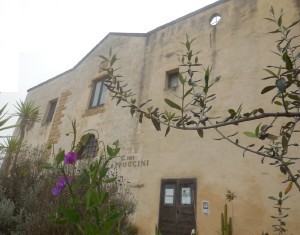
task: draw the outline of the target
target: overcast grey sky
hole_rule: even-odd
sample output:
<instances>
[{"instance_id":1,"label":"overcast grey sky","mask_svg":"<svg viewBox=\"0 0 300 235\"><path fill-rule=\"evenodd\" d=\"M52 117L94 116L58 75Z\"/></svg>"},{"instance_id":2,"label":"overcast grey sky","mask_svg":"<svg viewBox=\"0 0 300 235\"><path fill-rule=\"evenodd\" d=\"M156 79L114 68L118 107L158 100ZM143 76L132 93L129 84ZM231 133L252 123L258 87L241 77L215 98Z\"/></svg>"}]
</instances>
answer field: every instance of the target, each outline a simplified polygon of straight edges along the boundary
<instances>
[{"instance_id":1,"label":"overcast grey sky","mask_svg":"<svg viewBox=\"0 0 300 235\"><path fill-rule=\"evenodd\" d=\"M110 32L145 33L160 26L212 3L217 0L166 0L162 1L154 0L150 1L136 0L110 0L106 1L100 0L0 0L0 76L1 80L0 93L0 106L9 103L9 111L13 113L13 104L20 99L24 101L28 89L61 73L71 68L78 62L100 41Z\"/></svg>"}]
</instances>

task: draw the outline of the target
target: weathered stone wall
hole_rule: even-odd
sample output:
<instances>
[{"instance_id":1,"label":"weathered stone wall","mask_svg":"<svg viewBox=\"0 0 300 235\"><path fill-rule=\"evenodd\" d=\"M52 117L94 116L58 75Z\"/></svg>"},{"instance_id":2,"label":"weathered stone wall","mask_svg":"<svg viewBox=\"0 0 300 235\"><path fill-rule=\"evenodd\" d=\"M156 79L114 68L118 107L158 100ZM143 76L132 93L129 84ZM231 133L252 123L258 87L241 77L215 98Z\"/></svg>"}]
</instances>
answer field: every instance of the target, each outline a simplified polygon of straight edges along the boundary
<instances>
[{"instance_id":1,"label":"weathered stone wall","mask_svg":"<svg viewBox=\"0 0 300 235\"><path fill-rule=\"evenodd\" d=\"M53 118L52 124L48 140L49 145L50 144L57 144L61 136L61 134L60 130L63 122L62 121L64 115L63 111L66 109L65 104L67 103L68 97L73 93L69 91L63 91L59 99L59 102L56 108L55 114Z\"/></svg>"},{"instance_id":2,"label":"weathered stone wall","mask_svg":"<svg viewBox=\"0 0 300 235\"><path fill-rule=\"evenodd\" d=\"M140 235L154 234L154 228L158 221L160 193L160 184L162 179L196 178L197 182L197 226L200 234L217 234L220 227L220 214L223 210L226 190L232 190L238 196L234 203L234 234L260 234L262 230L271 232L272 220L269 216L274 212L271 201L266 198L284 189L280 183L283 179L282 174L267 163L261 165L260 158L249 154L242 158L242 151L224 141L213 141L219 135L213 131L205 131L203 139L198 138L197 133L172 130L166 139L163 132L157 133L150 122L138 123L138 118L130 116L129 111L118 106L108 98L104 106L92 109L88 108L92 90L92 83L99 75L100 54L107 55L111 46L121 60L117 61L117 67L121 67L120 72L135 92L139 103L151 98L154 105L163 110L169 108L161 101L166 97L176 100L176 95L180 95L180 89L165 89L166 71L178 68L177 54L185 49L179 42L184 42L187 33L190 38L196 38L193 47L195 51L199 51L199 61L205 66L213 65L213 76L222 75L221 81L213 89L217 96L211 116L224 116L229 108L236 108L242 103L245 110L262 107L266 110L274 110L269 102L271 95L260 96L260 91L268 83L260 79L268 75L262 70L268 65L278 63L278 58L270 52L275 48L276 35L266 34L274 28L270 22L263 20L268 14L271 4L278 13L282 7L285 11L284 20L290 24L300 17L299 0L281 0L231 0L217 2L211 6L191 14L145 34L110 34L100 43L78 64L71 70L29 91L27 100L33 100L44 113L49 101L58 98L58 102L55 115L51 124L36 124L27 139L28 143L35 144L45 143L49 140L56 143L55 148L69 148L73 137L65 135L71 131L71 120L77 119L78 137L92 128L99 134L99 138L108 144L119 138L122 148L120 162L116 166L121 174L131 182L133 193L138 202L137 211L133 219L140 227ZM300 229L299 220L300 216L299 193L294 190L288 206L293 208L288 223L290 233L297 234ZM209 24L210 17L217 12L222 18L219 24L214 27ZM203 200L209 201L210 211L208 215L202 213L201 204ZM239 125L240 130L253 130L258 123ZM232 133L232 128L224 128L225 133ZM237 138L247 143L240 133ZM197 76L203 78L202 70ZM295 152L299 154L299 147Z\"/></svg>"}]
</instances>

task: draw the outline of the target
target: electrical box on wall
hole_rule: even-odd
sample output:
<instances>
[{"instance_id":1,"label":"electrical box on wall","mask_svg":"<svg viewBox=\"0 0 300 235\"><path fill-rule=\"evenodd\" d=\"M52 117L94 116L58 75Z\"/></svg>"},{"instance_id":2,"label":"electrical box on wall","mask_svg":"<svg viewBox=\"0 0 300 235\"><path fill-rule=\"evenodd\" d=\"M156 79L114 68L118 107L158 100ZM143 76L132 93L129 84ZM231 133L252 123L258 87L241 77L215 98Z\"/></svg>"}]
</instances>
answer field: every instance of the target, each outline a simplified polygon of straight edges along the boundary
<instances>
[{"instance_id":1,"label":"electrical box on wall","mask_svg":"<svg viewBox=\"0 0 300 235\"><path fill-rule=\"evenodd\" d=\"M207 201L202 201L202 213L205 214L209 214L209 202Z\"/></svg>"}]
</instances>

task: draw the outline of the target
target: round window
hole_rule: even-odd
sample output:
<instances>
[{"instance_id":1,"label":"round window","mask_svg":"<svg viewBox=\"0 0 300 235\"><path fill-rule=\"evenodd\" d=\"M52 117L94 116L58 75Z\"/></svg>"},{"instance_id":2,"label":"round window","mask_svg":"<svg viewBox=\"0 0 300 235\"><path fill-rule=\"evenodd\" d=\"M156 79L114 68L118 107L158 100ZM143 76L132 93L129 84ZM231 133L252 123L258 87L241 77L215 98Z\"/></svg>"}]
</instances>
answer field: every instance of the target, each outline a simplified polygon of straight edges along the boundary
<instances>
[{"instance_id":1,"label":"round window","mask_svg":"<svg viewBox=\"0 0 300 235\"><path fill-rule=\"evenodd\" d=\"M214 26L218 24L220 22L221 18L222 17L218 14L214 14L211 18L210 21L210 25Z\"/></svg>"}]
</instances>

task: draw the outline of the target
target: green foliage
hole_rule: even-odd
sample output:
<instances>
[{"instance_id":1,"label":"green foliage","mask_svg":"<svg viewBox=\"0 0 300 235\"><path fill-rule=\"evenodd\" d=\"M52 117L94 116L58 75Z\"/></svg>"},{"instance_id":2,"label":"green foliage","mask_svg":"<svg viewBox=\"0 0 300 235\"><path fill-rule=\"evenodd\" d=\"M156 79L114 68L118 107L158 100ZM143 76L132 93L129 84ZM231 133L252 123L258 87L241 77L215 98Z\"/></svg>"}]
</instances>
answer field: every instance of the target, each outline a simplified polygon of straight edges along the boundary
<instances>
[{"instance_id":1,"label":"green foliage","mask_svg":"<svg viewBox=\"0 0 300 235\"><path fill-rule=\"evenodd\" d=\"M0 183L0 232L1 234L5 234L9 232L10 228L13 227L14 223L14 214L15 206L14 202L9 199L5 197L4 189L1 182Z\"/></svg>"},{"instance_id":2,"label":"green foliage","mask_svg":"<svg viewBox=\"0 0 300 235\"><path fill-rule=\"evenodd\" d=\"M9 137L5 139L4 138L4 142L0 144L0 148L6 152L6 154L10 154L8 155L14 154L20 151L21 147L21 143L18 138L13 137Z\"/></svg>"},{"instance_id":3,"label":"green foliage","mask_svg":"<svg viewBox=\"0 0 300 235\"><path fill-rule=\"evenodd\" d=\"M225 204L224 207L224 213L221 213L221 234L224 235L232 235L233 228L232 227L232 220L230 216L228 219L227 208L227 204Z\"/></svg>"},{"instance_id":4,"label":"green foliage","mask_svg":"<svg viewBox=\"0 0 300 235\"><path fill-rule=\"evenodd\" d=\"M21 131L21 135L22 135L22 131L27 131L31 129L33 127L34 123L39 121L40 120L39 107L36 107L34 103L31 101L21 101L20 99L20 101L16 103L15 107L16 109L16 113L13 115L20 118L19 127ZM19 137L22 139L22 136Z\"/></svg>"},{"instance_id":5,"label":"green foliage","mask_svg":"<svg viewBox=\"0 0 300 235\"><path fill-rule=\"evenodd\" d=\"M285 220L288 216L287 212L286 214L285 212L290 209L283 206L283 205L285 201L290 197L288 196L283 196L283 192L279 192L278 197L270 196L269 199L275 201L275 205L273 206L276 210L277 208L277 215L270 216L276 221L276 224L273 224L272 226L274 230L278 235L282 235L286 234L287 231L286 226L286 222ZM289 193L287 192L287 190L285 194Z\"/></svg>"},{"instance_id":6,"label":"green foliage","mask_svg":"<svg viewBox=\"0 0 300 235\"><path fill-rule=\"evenodd\" d=\"M4 217L8 220L12 221L9 226L3 227L7 231L3 234L43 234L54 233L59 234L55 230L53 225L51 226L48 222L48 213L52 211L52 206L56 203L50 196L48 187L52 184L53 179L53 174L46 174L40 167L41 161L44 161L44 157L48 151L44 147L36 148L24 147L19 149L20 161L16 168L17 175L1 176L0 183L0 187L5 189L0 197L5 200L10 201L14 208L12 213L7 209L2 211ZM31 160L27 160L30 156Z\"/></svg>"},{"instance_id":7,"label":"green foliage","mask_svg":"<svg viewBox=\"0 0 300 235\"><path fill-rule=\"evenodd\" d=\"M21 148L21 143L18 138L12 137L6 137L8 138L4 139L3 143L0 143L0 149L2 152L4 157L3 158L3 162L2 162L0 171L1 175L8 175L11 165L12 162L19 153Z\"/></svg>"},{"instance_id":8,"label":"green foliage","mask_svg":"<svg viewBox=\"0 0 300 235\"><path fill-rule=\"evenodd\" d=\"M14 125L12 126L5 126L5 125L10 118L10 117L11 116L7 117L5 110L7 106L7 104L5 105L4 106L0 108L0 131L1 131L15 127ZM1 138L3 137L1 136L0 136Z\"/></svg>"},{"instance_id":9,"label":"green foliage","mask_svg":"<svg viewBox=\"0 0 300 235\"><path fill-rule=\"evenodd\" d=\"M171 107L181 111L181 107L177 104L170 100L166 98L165 97L165 102Z\"/></svg>"},{"instance_id":10,"label":"green foliage","mask_svg":"<svg viewBox=\"0 0 300 235\"><path fill-rule=\"evenodd\" d=\"M231 202L237 197L232 191L228 190L227 191L225 195L227 201Z\"/></svg>"},{"instance_id":11,"label":"green foliage","mask_svg":"<svg viewBox=\"0 0 300 235\"><path fill-rule=\"evenodd\" d=\"M267 157L275 159L271 164L280 169L281 173L287 176L287 180L283 182L288 183L286 191L291 190L293 183L300 190L298 180L300 176L298 173L292 173L289 166L297 163L298 158L288 156L289 150L299 145L296 143L290 143L291 138L294 133L297 132L296 128L300 118L293 115L289 116L290 113L299 114L300 102L300 85L299 76L300 70L297 64L299 58L297 50L299 50L299 45L297 45L295 40L299 35L290 36L293 27L299 24L299 20L294 22L288 26L284 26L283 19L283 11L281 11L277 18L273 6L270 10L270 18L265 18L275 25L276 29L268 33L279 35L279 40L276 41L277 44L275 53L281 61L281 65L271 65L265 70L270 76L263 78L263 80L267 80L274 81L274 87L277 91L271 102L283 109L284 113L291 118L284 123L276 125L281 128L279 134L270 133L277 121L276 115L270 124L258 125L255 132L256 137L263 141L263 140L267 139L271 142L267 145L262 145L258 151ZM263 89L262 94L266 93L272 90L270 86ZM263 163L264 158L262 160Z\"/></svg>"},{"instance_id":12,"label":"green foliage","mask_svg":"<svg viewBox=\"0 0 300 235\"><path fill-rule=\"evenodd\" d=\"M298 45L294 43L298 36L289 36L290 33L294 26L296 26L300 22L299 20L294 22L288 26L283 26L283 13L282 9L279 16L277 19L275 12L273 8L271 8L270 13L270 18L265 18L274 23L276 29L268 33L279 35L279 39L277 42L277 51L273 52L282 60L282 64L279 66L269 66L265 71L269 73L270 76L264 78L264 80L271 79L275 80L275 84L264 88L261 93L264 94L276 88L277 88L276 94L271 101L284 108L286 112L297 109L300 107L299 91L300 83L298 76L300 72L299 70L299 66L297 66L297 62L299 58L299 53L297 54Z\"/></svg>"},{"instance_id":13,"label":"green foliage","mask_svg":"<svg viewBox=\"0 0 300 235\"><path fill-rule=\"evenodd\" d=\"M76 199L73 204L69 193L64 191L60 196L55 198L51 193L51 187L54 185L61 174L61 170L54 170L56 166L50 164L52 171L44 170L40 167L46 160L50 150L46 147L34 148L23 146L19 151L20 161L16 169L17 175L1 176L0 181L0 233L3 234L68 234L75 234L79 231L74 225L78 220L78 215L73 205L77 206L84 215L84 220L89 222L84 229L90 231L86 234L98 234L99 228L95 228L94 223L95 214L92 206L99 208L99 205L95 205L95 201L99 200L103 202L103 208L99 210L100 222L105 220L105 228L107 231L113 229L111 234L118 234L118 226L121 235L137 234L138 227L129 222L128 218L135 210L135 204L130 198L130 192L125 188L126 182L122 182L115 171L111 168L106 172L105 167L102 167L101 173L103 181L97 191L97 195L87 193L89 183L93 176L89 167L93 165L92 170L94 174L97 164L83 163L77 166L74 172L79 172L74 179L72 191L76 194ZM90 197L90 203L87 209L79 200L87 201L86 196ZM117 149L114 144L110 149L110 153L114 154L118 153ZM72 174L73 170L66 167L66 174ZM51 220L49 220L49 215L53 215ZM120 213L122 216L115 219ZM62 167L62 163L58 167ZM99 176L100 169L97 174Z\"/></svg>"},{"instance_id":14,"label":"green foliage","mask_svg":"<svg viewBox=\"0 0 300 235\"><path fill-rule=\"evenodd\" d=\"M155 226L155 235L162 235L158 227L159 226Z\"/></svg>"},{"instance_id":15,"label":"green foliage","mask_svg":"<svg viewBox=\"0 0 300 235\"><path fill-rule=\"evenodd\" d=\"M39 118L39 109L31 102L21 102L16 105L17 111L15 115L20 117L19 122L19 136L15 138L7 138L0 148L5 156L4 162L1 167L0 190L0 233L8 234L12 233L23 234L72 234L76 233L93 234L107 234L133 235L138 233L138 227L128 221L128 216L134 212L135 204L127 198L127 191L122 189L117 175L111 175L110 162L115 159L120 149L117 141L111 146L106 146L104 153L99 160L90 164L78 174L74 175L75 169L73 169L73 184L67 183L69 194L60 195L60 199L55 199L49 192L49 185L54 185L60 171L66 180L71 168L64 166L65 150L60 150L56 156L54 164L44 163L51 147L32 149L22 143L25 132L29 130ZM3 126L9 118L4 119L5 105L0 111L0 130L5 130ZM75 149L76 133L76 121L72 125L74 137L71 149ZM15 161L10 171L11 161ZM47 170L51 169L53 171L44 171L40 166ZM49 214L53 215L49 221ZM124 191L124 194L117 191Z\"/></svg>"},{"instance_id":16,"label":"green foliage","mask_svg":"<svg viewBox=\"0 0 300 235\"><path fill-rule=\"evenodd\" d=\"M17 174L16 170L19 157L19 149L21 148L22 142L26 132L31 129L35 122L39 121L39 108L35 106L33 102L27 102L19 101L15 106L17 112L13 115L20 117L17 125L10 126L4 127L2 126L8 121L10 117L6 118L4 117L6 113L4 112L6 105L0 109L0 130L8 129L14 127L19 127L19 135L16 137L6 137L3 143L0 144L0 150L4 150L6 153L3 164L1 168L1 174L8 174L9 170L13 174Z\"/></svg>"},{"instance_id":17,"label":"green foliage","mask_svg":"<svg viewBox=\"0 0 300 235\"><path fill-rule=\"evenodd\" d=\"M105 235L116 234L127 234L123 232L130 231L132 235L138 233L138 228L132 224L128 223L127 217L134 211L134 206L126 201L124 197L118 198L118 189L117 181L118 177L112 170L110 166L112 161L116 158L120 150L118 140L111 146L107 145L103 150L98 159L81 168L80 174L74 174L75 162L68 163L65 158L71 153L76 155L73 151L66 154L63 149L56 155L54 165L47 163L42 165L45 169L59 172L64 177L59 181L64 180L68 192L63 192L57 182L56 187L59 191L56 196L61 197L63 193L66 197L64 201L58 205L56 211L51 217L52 221L58 224L62 224L70 226L73 230L83 234L101 234ZM76 121L72 122L73 129L73 133L76 134ZM71 149L75 149L74 144Z\"/></svg>"}]
</instances>

